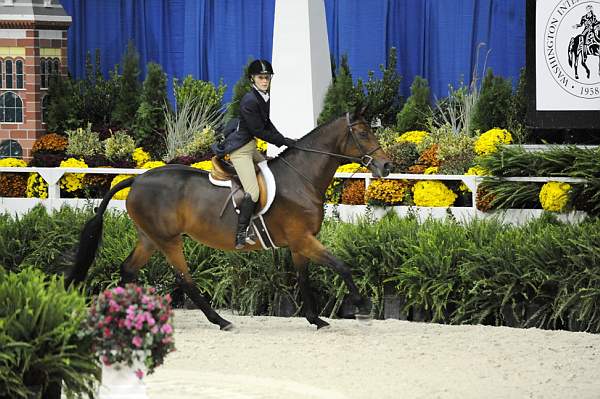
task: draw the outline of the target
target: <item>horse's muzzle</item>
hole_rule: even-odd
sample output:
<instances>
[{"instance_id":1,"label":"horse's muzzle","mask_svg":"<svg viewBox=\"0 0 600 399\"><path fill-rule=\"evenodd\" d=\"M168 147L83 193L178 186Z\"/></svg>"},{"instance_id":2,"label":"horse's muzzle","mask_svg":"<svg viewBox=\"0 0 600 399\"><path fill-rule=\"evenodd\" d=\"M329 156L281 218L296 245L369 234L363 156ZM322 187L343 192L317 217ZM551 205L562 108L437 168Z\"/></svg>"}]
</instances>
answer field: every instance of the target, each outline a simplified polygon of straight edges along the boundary
<instances>
[{"instance_id":1,"label":"horse's muzzle","mask_svg":"<svg viewBox=\"0 0 600 399\"><path fill-rule=\"evenodd\" d=\"M389 175L393 168L393 163L388 161L387 162L375 161L372 163L372 167L371 169L374 177L385 177Z\"/></svg>"}]
</instances>

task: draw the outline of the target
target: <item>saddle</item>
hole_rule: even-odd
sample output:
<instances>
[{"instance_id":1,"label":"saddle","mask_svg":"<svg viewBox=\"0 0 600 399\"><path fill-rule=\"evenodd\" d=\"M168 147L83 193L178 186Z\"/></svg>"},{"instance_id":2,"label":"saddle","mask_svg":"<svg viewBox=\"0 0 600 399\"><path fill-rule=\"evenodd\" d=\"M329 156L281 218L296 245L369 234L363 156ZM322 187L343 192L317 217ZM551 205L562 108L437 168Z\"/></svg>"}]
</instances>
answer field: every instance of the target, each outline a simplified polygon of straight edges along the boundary
<instances>
[{"instance_id":1,"label":"saddle","mask_svg":"<svg viewBox=\"0 0 600 399\"><path fill-rule=\"evenodd\" d=\"M211 158L212 168L210 175L211 182L216 185L223 186L230 186L232 191L231 196L235 209L238 209L238 204L240 204L244 195L244 191L233 165L215 156ZM259 199L254 213L259 213L267 204L267 184L259 166L254 164L256 174L259 187ZM216 184L215 182L221 182L221 184Z\"/></svg>"},{"instance_id":2,"label":"saddle","mask_svg":"<svg viewBox=\"0 0 600 399\"><path fill-rule=\"evenodd\" d=\"M250 224L250 228L254 230L255 235L264 249L273 248L277 248L271 238L266 224L263 217L270 207L274 199L276 190L275 181L274 177L268 166L266 160L254 165L259 187L259 199ZM235 211L237 211L240 204L245 193L233 166L217 157L211 159L212 165L212 169L209 175L209 181L216 186L231 188L231 192L221 209L220 216L222 216L231 198Z\"/></svg>"}]
</instances>

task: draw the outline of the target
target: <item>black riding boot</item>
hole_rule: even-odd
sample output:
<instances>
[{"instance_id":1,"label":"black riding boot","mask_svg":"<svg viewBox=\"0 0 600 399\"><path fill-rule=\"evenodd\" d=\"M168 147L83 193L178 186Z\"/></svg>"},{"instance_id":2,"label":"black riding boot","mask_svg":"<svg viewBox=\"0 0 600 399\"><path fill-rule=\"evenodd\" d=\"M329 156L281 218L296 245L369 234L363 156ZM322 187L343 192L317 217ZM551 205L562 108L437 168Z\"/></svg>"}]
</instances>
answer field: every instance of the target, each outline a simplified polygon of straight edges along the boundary
<instances>
[{"instance_id":1,"label":"black riding boot","mask_svg":"<svg viewBox=\"0 0 600 399\"><path fill-rule=\"evenodd\" d=\"M240 212L238 216L238 223L236 232L235 249L242 249L248 243L252 244L255 242L249 242L247 232L250 222L256 203L252 201L250 194L246 193L244 196L239 208Z\"/></svg>"}]
</instances>

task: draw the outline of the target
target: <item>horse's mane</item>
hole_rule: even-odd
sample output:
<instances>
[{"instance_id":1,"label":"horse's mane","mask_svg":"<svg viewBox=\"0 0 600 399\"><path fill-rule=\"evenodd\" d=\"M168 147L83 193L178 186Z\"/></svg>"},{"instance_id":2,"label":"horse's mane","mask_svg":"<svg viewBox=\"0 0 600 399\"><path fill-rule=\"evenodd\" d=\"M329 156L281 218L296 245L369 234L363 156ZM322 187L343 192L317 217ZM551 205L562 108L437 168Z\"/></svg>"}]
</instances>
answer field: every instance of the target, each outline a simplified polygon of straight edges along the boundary
<instances>
[{"instance_id":1,"label":"horse's mane","mask_svg":"<svg viewBox=\"0 0 600 399\"><path fill-rule=\"evenodd\" d=\"M320 130L326 129L340 118L336 118L326 123L316 127L308 133L299 139L297 143L304 147L308 148L312 148L314 143L313 144L314 138L317 137L317 133L322 131ZM285 155L293 149L288 147L283 151L276 156L273 160L274 160Z\"/></svg>"}]
</instances>

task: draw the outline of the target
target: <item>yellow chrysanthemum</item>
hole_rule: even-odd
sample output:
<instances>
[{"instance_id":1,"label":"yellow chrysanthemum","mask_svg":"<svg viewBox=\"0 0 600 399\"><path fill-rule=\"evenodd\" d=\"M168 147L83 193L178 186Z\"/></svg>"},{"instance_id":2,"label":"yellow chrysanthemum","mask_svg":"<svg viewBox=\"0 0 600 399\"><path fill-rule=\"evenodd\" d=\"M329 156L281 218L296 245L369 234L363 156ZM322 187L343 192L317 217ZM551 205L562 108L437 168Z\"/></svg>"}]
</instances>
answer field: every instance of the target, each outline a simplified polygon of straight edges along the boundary
<instances>
[{"instance_id":1,"label":"yellow chrysanthemum","mask_svg":"<svg viewBox=\"0 0 600 399\"><path fill-rule=\"evenodd\" d=\"M144 151L142 147L138 147L133 151L132 156L133 159L136 163L136 167L140 168L146 163L150 161L151 159L150 155L146 152Z\"/></svg>"},{"instance_id":2,"label":"yellow chrysanthemum","mask_svg":"<svg viewBox=\"0 0 600 399\"><path fill-rule=\"evenodd\" d=\"M189 165L192 167L208 171L212 170L212 161L210 160L204 160L206 161L202 161Z\"/></svg>"},{"instance_id":3,"label":"yellow chrysanthemum","mask_svg":"<svg viewBox=\"0 0 600 399\"><path fill-rule=\"evenodd\" d=\"M489 130L478 137L474 144L474 149L477 154L481 155L485 155L493 153L496 151L499 145L508 144L512 143L512 135L508 131L504 129L495 128Z\"/></svg>"},{"instance_id":4,"label":"yellow chrysanthemum","mask_svg":"<svg viewBox=\"0 0 600 399\"><path fill-rule=\"evenodd\" d=\"M347 164L344 164L337 168L336 172L339 173L363 173L368 171L368 169L364 167L357 163L351 163Z\"/></svg>"},{"instance_id":5,"label":"yellow chrysanthemum","mask_svg":"<svg viewBox=\"0 0 600 399\"><path fill-rule=\"evenodd\" d=\"M395 205L402 203L407 188L407 184L405 181L395 180L388 180L382 179L372 181L368 187L365 194L365 199L369 202L373 202L373 200L386 204Z\"/></svg>"},{"instance_id":6,"label":"yellow chrysanthemum","mask_svg":"<svg viewBox=\"0 0 600 399\"><path fill-rule=\"evenodd\" d=\"M454 204L457 197L458 196L443 183L438 181L418 181L413 188L413 198L415 205L427 207L448 207Z\"/></svg>"},{"instance_id":7,"label":"yellow chrysanthemum","mask_svg":"<svg viewBox=\"0 0 600 399\"><path fill-rule=\"evenodd\" d=\"M554 182L551 181L543 185L539 195L540 202L544 210L556 212L563 212L569 200L569 191L571 187L568 183Z\"/></svg>"},{"instance_id":8,"label":"yellow chrysanthemum","mask_svg":"<svg viewBox=\"0 0 600 399\"><path fill-rule=\"evenodd\" d=\"M411 142L418 145L419 144L428 136L428 133L424 131L409 131L396 138L396 142L402 142L406 141Z\"/></svg>"},{"instance_id":9,"label":"yellow chrysanthemum","mask_svg":"<svg viewBox=\"0 0 600 399\"><path fill-rule=\"evenodd\" d=\"M429 167L425 169L423 173L426 174L437 174L438 170L439 172L439 167L435 166L431 167Z\"/></svg>"},{"instance_id":10,"label":"yellow chrysanthemum","mask_svg":"<svg viewBox=\"0 0 600 399\"><path fill-rule=\"evenodd\" d=\"M328 187L325 194L325 202L331 204L339 203L341 192L340 187L341 189L340 183L341 185L341 179L335 178L334 178Z\"/></svg>"},{"instance_id":11,"label":"yellow chrysanthemum","mask_svg":"<svg viewBox=\"0 0 600 399\"><path fill-rule=\"evenodd\" d=\"M78 190L83 187L83 181L86 174L78 173L66 173L60 180L60 187L68 192L73 192ZM88 165L84 161L77 159L73 158L69 158L61 162L59 167L64 168L88 168Z\"/></svg>"},{"instance_id":12,"label":"yellow chrysanthemum","mask_svg":"<svg viewBox=\"0 0 600 399\"><path fill-rule=\"evenodd\" d=\"M116 193L113 197L114 199L121 200L126 200L130 190L130 186L126 188L121 190ZM114 177L111 183L111 188L113 187L120 182L129 178L133 176L134 175L126 175L122 174Z\"/></svg>"},{"instance_id":13,"label":"yellow chrysanthemum","mask_svg":"<svg viewBox=\"0 0 600 399\"><path fill-rule=\"evenodd\" d=\"M268 144L263 140L259 138L256 138L256 144L258 151L262 152L266 152Z\"/></svg>"},{"instance_id":14,"label":"yellow chrysanthemum","mask_svg":"<svg viewBox=\"0 0 600 399\"><path fill-rule=\"evenodd\" d=\"M0 159L0 167L25 167L27 166L26 162L21 159L11 158L3 158L5 159Z\"/></svg>"},{"instance_id":15,"label":"yellow chrysanthemum","mask_svg":"<svg viewBox=\"0 0 600 399\"><path fill-rule=\"evenodd\" d=\"M48 198L48 185L42 177L37 173L32 173L29 177L27 183L27 187L26 194L28 198Z\"/></svg>"},{"instance_id":16,"label":"yellow chrysanthemum","mask_svg":"<svg viewBox=\"0 0 600 399\"><path fill-rule=\"evenodd\" d=\"M491 174L490 173L480 166L476 165L468 169L465 175L484 176L488 176ZM459 187L460 190L464 192L471 192L471 190L463 183L461 183Z\"/></svg>"},{"instance_id":17,"label":"yellow chrysanthemum","mask_svg":"<svg viewBox=\"0 0 600 399\"><path fill-rule=\"evenodd\" d=\"M141 167L141 169L151 169L163 166L167 165L166 164L166 163L162 161L151 161L144 163Z\"/></svg>"}]
</instances>

